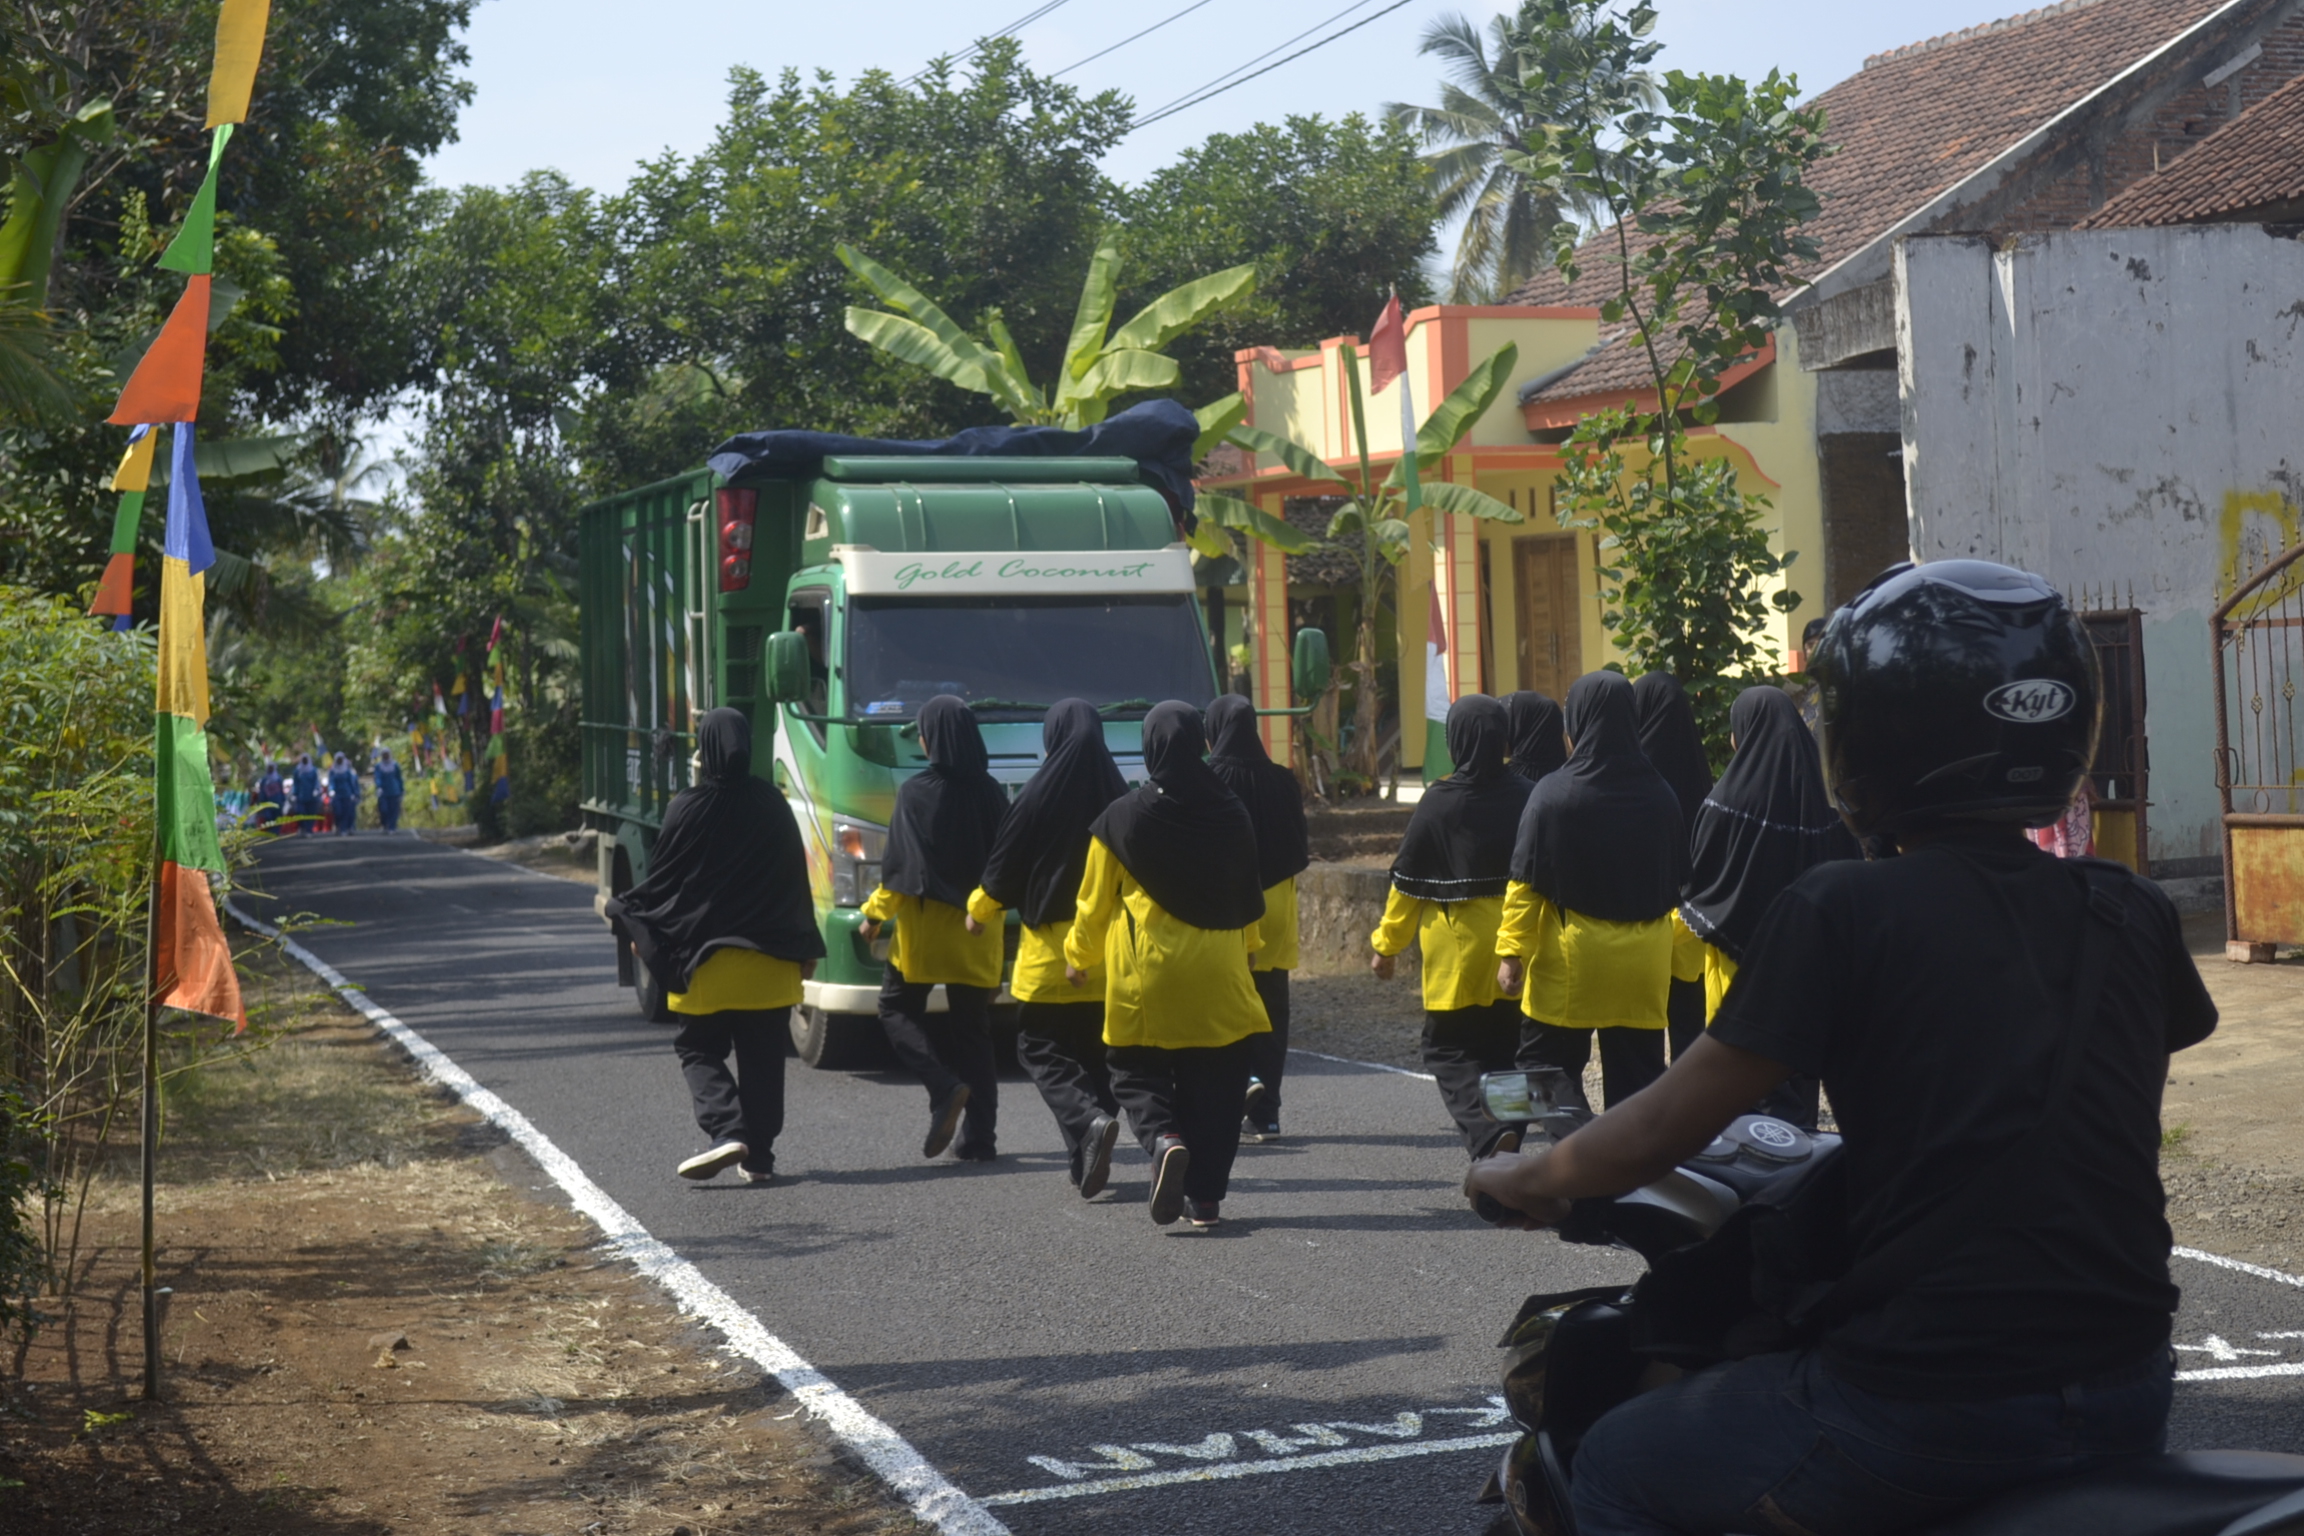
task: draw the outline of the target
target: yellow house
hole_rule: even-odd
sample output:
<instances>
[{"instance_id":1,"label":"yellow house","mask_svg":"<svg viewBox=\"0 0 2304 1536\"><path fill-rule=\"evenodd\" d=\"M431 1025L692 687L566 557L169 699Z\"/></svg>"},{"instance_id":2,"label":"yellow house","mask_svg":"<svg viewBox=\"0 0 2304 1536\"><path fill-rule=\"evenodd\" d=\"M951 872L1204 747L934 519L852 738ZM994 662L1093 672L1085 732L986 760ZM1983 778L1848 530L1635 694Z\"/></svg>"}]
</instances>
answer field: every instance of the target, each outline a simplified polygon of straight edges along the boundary
<instances>
[{"instance_id":1,"label":"yellow house","mask_svg":"<svg viewBox=\"0 0 2304 1536\"><path fill-rule=\"evenodd\" d=\"M1447 638L1440 659L1449 697L1532 688L1559 698L1577 676L1622 658L1604 625L1594 531L1562 527L1553 489L1563 467L1558 445L1580 416L1652 395L1619 370L1581 367L1601 350L1602 319L1597 308L1517 306L1433 306L1407 316L1408 374L1420 420L1482 360L1509 343L1518 349L1511 381L1436 472L1438 478L1471 485L1520 512L1519 523L1418 510L1408 559L1399 570L1399 707L1403 723L1427 717L1426 616L1436 595ZM1770 499L1771 547L1779 553L1821 548L1815 376L1798 368L1788 327L1769 348L1724 378L1719 423L1690 432L1693 450L1733 461L1745 492ZM1339 470L1357 466L1344 356L1354 346L1364 396L1369 384L1365 343L1341 336L1299 353L1259 347L1235 355L1250 425L1291 439ZM1248 591L1252 691L1266 707L1288 703L1288 557L1251 540ZM1295 475L1273 458L1240 452L1203 481L1279 515L1289 500L1325 496L1336 488ZM1803 559L1787 574L1804 601L1762 640L1785 666L1807 619L1824 615L1821 576ZM1394 394L1366 400L1367 449L1379 478L1402 451L1401 424ZM1268 746L1283 763L1295 745L1290 720L1266 716ZM1424 732L1402 730L1402 767L1422 767ZM1571 374L1578 393L1561 393Z\"/></svg>"}]
</instances>

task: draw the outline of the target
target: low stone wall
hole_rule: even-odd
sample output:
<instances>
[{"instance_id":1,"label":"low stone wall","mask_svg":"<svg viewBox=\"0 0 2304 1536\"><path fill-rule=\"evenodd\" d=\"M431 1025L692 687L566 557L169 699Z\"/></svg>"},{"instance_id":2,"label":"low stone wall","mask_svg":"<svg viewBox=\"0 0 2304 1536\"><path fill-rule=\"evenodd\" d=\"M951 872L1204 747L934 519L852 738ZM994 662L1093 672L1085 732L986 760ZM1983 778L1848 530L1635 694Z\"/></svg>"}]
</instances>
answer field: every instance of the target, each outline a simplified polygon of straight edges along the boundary
<instances>
[{"instance_id":1,"label":"low stone wall","mask_svg":"<svg viewBox=\"0 0 2304 1536\"><path fill-rule=\"evenodd\" d=\"M1368 938L1381 920L1389 891L1388 867L1316 862L1298 876L1300 971L1308 975L1363 971L1372 955ZM1413 945L1399 958L1398 976L1411 982L1419 976L1418 949Z\"/></svg>"}]
</instances>

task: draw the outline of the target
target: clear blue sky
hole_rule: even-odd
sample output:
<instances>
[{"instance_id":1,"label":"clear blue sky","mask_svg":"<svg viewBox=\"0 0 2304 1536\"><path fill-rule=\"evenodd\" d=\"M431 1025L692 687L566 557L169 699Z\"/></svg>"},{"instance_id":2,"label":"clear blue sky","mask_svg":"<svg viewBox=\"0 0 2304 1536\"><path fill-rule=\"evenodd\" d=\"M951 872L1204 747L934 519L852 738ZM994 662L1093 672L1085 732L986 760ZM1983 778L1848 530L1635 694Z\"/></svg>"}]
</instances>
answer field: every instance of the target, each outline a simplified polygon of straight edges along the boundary
<instances>
[{"instance_id":1,"label":"clear blue sky","mask_svg":"<svg viewBox=\"0 0 2304 1536\"><path fill-rule=\"evenodd\" d=\"M468 36L476 96L461 120L461 138L430 163L435 181L503 184L534 168L556 167L578 183L607 191L622 186L636 162L668 148L688 154L706 145L721 115L729 67L828 69L843 82L874 66L904 75L1024 16L1046 0L875 0L871 4L737 3L732 0L481 0ZM1760 76L1773 66L1795 72L1811 95L1858 69L1865 55L2022 9L2006 0L1927 0L1879 8L1838 0L1659 0L1665 66ZM1455 9L1483 15L1501 8L1492 1L1410 0L1339 41L1133 135L1106 162L1111 174L1133 182L1205 137L1294 113L1372 111L1385 100L1430 100L1437 69L1415 49L1429 20ZM1346 0L1215 0L1193 13L1064 77L1088 89L1124 88L1147 113L1347 7ZM1018 33L1035 68L1059 71L1183 8L1191 0L1066 0ZM1382 11L1393 0L1363 0L1336 27Z\"/></svg>"}]
</instances>

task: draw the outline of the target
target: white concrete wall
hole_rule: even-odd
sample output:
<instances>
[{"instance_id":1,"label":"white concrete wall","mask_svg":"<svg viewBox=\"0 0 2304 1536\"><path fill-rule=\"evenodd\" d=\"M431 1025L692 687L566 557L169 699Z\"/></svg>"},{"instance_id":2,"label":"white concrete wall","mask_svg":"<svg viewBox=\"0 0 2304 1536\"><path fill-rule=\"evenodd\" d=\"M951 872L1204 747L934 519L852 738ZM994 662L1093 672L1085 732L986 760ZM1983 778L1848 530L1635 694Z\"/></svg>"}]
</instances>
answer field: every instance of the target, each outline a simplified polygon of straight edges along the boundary
<instances>
[{"instance_id":1,"label":"white concrete wall","mask_svg":"<svg viewBox=\"0 0 2304 1536\"><path fill-rule=\"evenodd\" d=\"M1975 237L1912 237L1899 244L1896 265L1899 383L1913 547L1922 560L1976 555L2034 570L2076 596L2085 588L2134 599L2145 619L2154 859L2206 857L2219 851L2209 614L2239 572L2296 543L2304 447L2304 246L2249 225L2023 235L1998 251Z\"/></svg>"}]
</instances>

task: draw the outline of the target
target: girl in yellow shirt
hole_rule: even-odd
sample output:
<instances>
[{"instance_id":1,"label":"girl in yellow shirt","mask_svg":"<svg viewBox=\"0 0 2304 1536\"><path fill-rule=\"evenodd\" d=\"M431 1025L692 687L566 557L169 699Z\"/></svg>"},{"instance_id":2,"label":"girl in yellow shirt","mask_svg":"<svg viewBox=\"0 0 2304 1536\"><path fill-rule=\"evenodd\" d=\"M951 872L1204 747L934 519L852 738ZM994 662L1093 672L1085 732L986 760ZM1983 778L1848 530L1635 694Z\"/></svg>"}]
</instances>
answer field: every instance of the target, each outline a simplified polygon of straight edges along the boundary
<instances>
[{"instance_id":1,"label":"girl in yellow shirt","mask_svg":"<svg viewBox=\"0 0 2304 1536\"><path fill-rule=\"evenodd\" d=\"M1115 1094L1154 1165L1151 1219L1164 1226L1187 1214L1195 1227L1215 1226L1239 1143L1249 1067L1248 1040L1270 1028L1250 974L1250 955L1260 946L1263 903L1247 811L1203 761L1205 742L1200 715L1187 704L1168 700L1149 711L1141 731L1148 783L1119 798L1097 818L1065 955L1070 978L1082 983L1100 958L1105 970L1105 1038Z\"/></svg>"},{"instance_id":2,"label":"girl in yellow shirt","mask_svg":"<svg viewBox=\"0 0 2304 1536\"><path fill-rule=\"evenodd\" d=\"M1106 745L1102 718L1093 704L1072 698L1052 705L1043 723L1043 762L1005 814L979 886L969 897L968 924L972 931L999 928L1009 907L1019 910L1023 926L1010 990L1019 1002L1018 1056L1058 1124L1069 1155L1071 1179L1083 1198L1093 1198L1105 1188L1120 1125L1103 1043L1105 974L1099 962L1076 987L1066 976L1063 952L1088 860L1091 822L1128 788Z\"/></svg>"},{"instance_id":3,"label":"girl in yellow shirt","mask_svg":"<svg viewBox=\"0 0 2304 1536\"><path fill-rule=\"evenodd\" d=\"M696 783L672 799L650 853L647 879L607 904L611 925L668 993L668 1006L682 1023L673 1043L691 1093L695 1120L711 1145L678 1165L679 1176L700 1181L739 1164L751 1183L768 1183L784 1118L784 1064L790 1013L825 949L814 915L805 858L796 823L780 791L751 774L751 723L741 710L722 708L707 712L697 724Z\"/></svg>"},{"instance_id":4,"label":"girl in yellow shirt","mask_svg":"<svg viewBox=\"0 0 2304 1536\"><path fill-rule=\"evenodd\" d=\"M1388 980L1394 973L1394 958L1414 941L1421 951L1424 1007L1423 1058L1474 1159L1519 1146L1518 1131L1491 1118L1479 1088L1480 1075L1513 1067L1520 1035L1517 1001L1497 992L1496 936L1502 913L1513 837L1533 784L1506 767L1508 718L1504 705L1492 697L1470 694L1451 705L1445 727L1453 773L1425 788L1391 870L1392 887L1383 920L1371 938L1374 973Z\"/></svg>"},{"instance_id":5,"label":"girl in yellow shirt","mask_svg":"<svg viewBox=\"0 0 2304 1536\"><path fill-rule=\"evenodd\" d=\"M987 772L988 755L972 709L959 698L942 694L924 703L918 716L919 738L930 765L898 787L880 884L862 907L867 942L890 920L896 925L879 1000L879 1020L902 1064L919 1076L930 1097L931 1116L922 1155L934 1159L950 1145L961 1160L990 1161L996 1154L997 1082L987 1014L1003 965L1003 941L998 927L970 933L965 911L1007 807L1006 795ZM947 1012L929 1013L932 990L945 986Z\"/></svg>"},{"instance_id":6,"label":"girl in yellow shirt","mask_svg":"<svg viewBox=\"0 0 2304 1536\"><path fill-rule=\"evenodd\" d=\"M1676 917L1697 962L1682 969L1703 979L1706 1025L1718 1011L1763 915L1777 896L1814 864L1863 855L1835 809L1824 781L1817 746L1791 697L1771 684L1740 692L1729 715L1734 757L1696 816L1691 842L1691 871ZM1814 1130L1819 1106L1819 1084L1814 1077L1795 1076L1773 1091L1760 1110Z\"/></svg>"},{"instance_id":7,"label":"girl in yellow shirt","mask_svg":"<svg viewBox=\"0 0 2304 1536\"><path fill-rule=\"evenodd\" d=\"M1564 1072L1567 1101L1585 1105L1582 1077L1598 1035L1605 1095L1612 1106L1660 1076L1675 937L1672 920L1687 862L1687 840L1675 794L1638 746L1631 686L1619 673L1587 674L1572 686L1564 710L1570 757L1532 791L1520 824L1497 941L1500 991L1518 992L1526 1019L1519 1064L1526 1068L1555 1067Z\"/></svg>"},{"instance_id":8,"label":"girl in yellow shirt","mask_svg":"<svg viewBox=\"0 0 2304 1536\"><path fill-rule=\"evenodd\" d=\"M1245 1138L1262 1143L1279 1139L1281 1096L1288 1044L1290 974L1299 959L1296 877L1309 865L1309 841L1301 786L1292 772L1270 760L1258 732L1254 707L1247 698L1228 693L1213 701L1205 715L1210 742L1209 768L1245 805L1256 840L1259 882L1264 894L1263 945L1252 955L1252 980L1264 1005L1271 1030L1251 1039L1251 1068L1243 1130Z\"/></svg>"}]
</instances>

